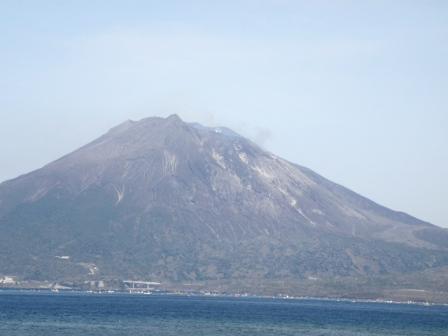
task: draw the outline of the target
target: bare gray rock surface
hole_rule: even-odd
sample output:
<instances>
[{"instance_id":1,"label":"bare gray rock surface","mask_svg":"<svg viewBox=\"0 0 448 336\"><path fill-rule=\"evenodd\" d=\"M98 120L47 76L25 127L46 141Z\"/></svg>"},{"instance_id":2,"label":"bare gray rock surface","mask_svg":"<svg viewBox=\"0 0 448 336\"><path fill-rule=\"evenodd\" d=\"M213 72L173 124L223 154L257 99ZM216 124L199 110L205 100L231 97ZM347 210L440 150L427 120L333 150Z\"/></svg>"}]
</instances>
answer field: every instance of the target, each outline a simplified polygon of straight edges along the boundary
<instances>
[{"instance_id":1,"label":"bare gray rock surface","mask_svg":"<svg viewBox=\"0 0 448 336\"><path fill-rule=\"evenodd\" d=\"M385 208L305 168L287 161L262 149L250 141L226 128L211 128L183 122L177 115L166 118L151 118L123 123L89 144L33 172L0 184L0 274L12 274L27 279L149 278L164 281L208 281L238 279L248 280L304 279L340 276L375 276L387 274L415 272L448 265L448 231L402 213Z\"/></svg>"}]
</instances>

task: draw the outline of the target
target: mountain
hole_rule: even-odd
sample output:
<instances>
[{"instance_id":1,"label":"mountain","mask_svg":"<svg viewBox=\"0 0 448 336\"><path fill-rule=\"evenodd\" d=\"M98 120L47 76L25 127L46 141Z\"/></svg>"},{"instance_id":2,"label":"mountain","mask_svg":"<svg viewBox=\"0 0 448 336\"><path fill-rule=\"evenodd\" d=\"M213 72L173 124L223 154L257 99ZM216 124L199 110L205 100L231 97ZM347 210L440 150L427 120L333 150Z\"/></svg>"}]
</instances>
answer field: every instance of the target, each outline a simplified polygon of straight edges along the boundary
<instances>
[{"instance_id":1,"label":"mountain","mask_svg":"<svg viewBox=\"0 0 448 336\"><path fill-rule=\"evenodd\" d=\"M35 171L0 184L0 275L14 275L24 280L56 281L100 279L149 279L170 283L213 283L219 285L249 283L263 293L264 284L283 283L283 290L302 282L335 279L364 279L404 276L448 267L448 231L401 212L393 211L328 180L309 169L287 161L264 150L249 140L226 128L212 128L185 122L175 115L167 118L149 118L138 121L127 121L85 146Z\"/></svg>"}]
</instances>

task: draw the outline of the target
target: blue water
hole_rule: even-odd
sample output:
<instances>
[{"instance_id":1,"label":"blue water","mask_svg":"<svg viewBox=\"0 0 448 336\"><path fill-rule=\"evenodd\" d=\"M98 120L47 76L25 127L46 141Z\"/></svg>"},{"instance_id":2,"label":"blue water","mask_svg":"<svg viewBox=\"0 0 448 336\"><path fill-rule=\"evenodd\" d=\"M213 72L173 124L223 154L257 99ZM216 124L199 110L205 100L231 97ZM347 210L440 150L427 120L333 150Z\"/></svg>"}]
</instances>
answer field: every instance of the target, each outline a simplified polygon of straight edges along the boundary
<instances>
[{"instance_id":1,"label":"blue water","mask_svg":"<svg viewBox=\"0 0 448 336\"><path fill-rule=\"evenodd\" d=\"M33 335L45 336L58 335L128 335L132 336L149 335L208 335L212 336L231 335L311 335L316 336L393 335L448 335L448 306L428 306L393 304L340 302L322 301L203 297L191 297L148 295L127 295L123 294L105 295L66 293L30 293L3 291L0 295L0 336Z\"/></svg>"}]
</instances>

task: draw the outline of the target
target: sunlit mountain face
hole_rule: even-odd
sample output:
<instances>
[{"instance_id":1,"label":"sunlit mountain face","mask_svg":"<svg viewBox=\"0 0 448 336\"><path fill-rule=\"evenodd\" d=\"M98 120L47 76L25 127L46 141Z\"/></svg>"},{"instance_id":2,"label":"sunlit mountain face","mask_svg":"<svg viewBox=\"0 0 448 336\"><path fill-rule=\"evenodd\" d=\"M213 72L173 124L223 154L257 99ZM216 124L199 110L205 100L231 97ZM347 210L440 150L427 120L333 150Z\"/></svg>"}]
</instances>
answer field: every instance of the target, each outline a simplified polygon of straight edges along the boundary
<instances>
[{"instance_id":1,"label":"sunlit mountain face","mask_svg":"<svg viewBox=\"0 0 448 336\"><path fill-rule=\"evenodd\" d=\"M309 169L287 161L265 150L227 128L212 128L184 122L174 114L167 118L149 118L138 121L127 121L85 146L33 172L0 184L0 273L15 275L29 280L126 278L130 277L175 282L249 280L254 283L284 279L297 280L342 277L366 277L417 272L448 266L448 236L447 231L403 213L390 210L322 177Z\"/></svg>"}]
</instances>

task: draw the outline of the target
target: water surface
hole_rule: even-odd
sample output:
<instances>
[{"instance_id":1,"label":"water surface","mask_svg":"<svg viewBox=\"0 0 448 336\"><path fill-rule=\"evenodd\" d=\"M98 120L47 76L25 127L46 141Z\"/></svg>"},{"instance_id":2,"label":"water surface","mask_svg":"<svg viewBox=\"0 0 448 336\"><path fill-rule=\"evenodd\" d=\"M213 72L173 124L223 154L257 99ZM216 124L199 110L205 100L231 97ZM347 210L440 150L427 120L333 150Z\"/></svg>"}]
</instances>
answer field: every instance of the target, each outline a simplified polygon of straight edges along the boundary
<instances>
[{"instance_id":1,"label":"water surface","mask_svg":"<svg viewBox=\"0 0 448 336\"><path fill-rule=\"evenodd\" d=\"M130 335L134 336L149 335L208 335L212 336L231 335L304 335L320 336L409 335L448 335L448 307L397 304L361 303L310 300L286 300L251 298L193 297L150 295L59 293L38 293L2 291L0 295L0 335L11 336L37 335L41 336L64 335L72 336L109 335Z\"/></svg>"}]
</instances>

